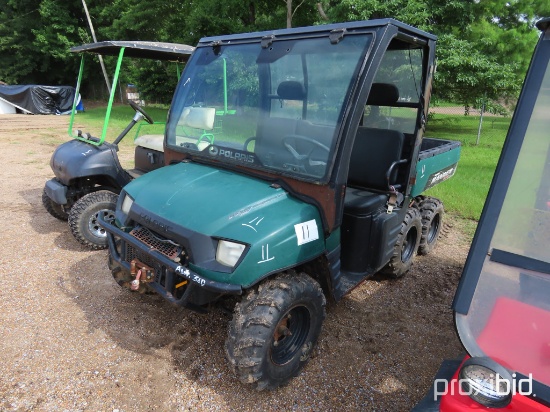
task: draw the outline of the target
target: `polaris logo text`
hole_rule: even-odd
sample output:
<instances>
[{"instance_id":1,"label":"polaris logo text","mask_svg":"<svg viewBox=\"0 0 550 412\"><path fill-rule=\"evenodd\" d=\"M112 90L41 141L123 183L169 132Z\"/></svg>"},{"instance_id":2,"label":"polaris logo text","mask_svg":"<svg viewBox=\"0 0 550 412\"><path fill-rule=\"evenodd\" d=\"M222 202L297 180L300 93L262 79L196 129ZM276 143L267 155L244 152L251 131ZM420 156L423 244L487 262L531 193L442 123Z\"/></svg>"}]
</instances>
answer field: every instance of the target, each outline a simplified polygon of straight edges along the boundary
<instances>
[{"instance_id":1,"label":"polaris logo text","mask_svg":"<svg viewBox=\"0 0 550 412\"><path fill-rule=\"evenodd\" d=\"M171 227L157 220L152 218L149 216L145 214L141 213L140 216L145 222L146 224L162 230L162 231L169 232L171 228Z\"/></svg>"},{"instance_id":2,"label":"polaris logo text","mask_svg":"<svg viewBox=\"0 0 550 412\"><path fill-rule=\"evenodd\" d=\"M455 167L451 167L453 168L447 170L441 171L435 174L432 178L430 182L430 185L434 185L439 182L446 180L453 176L455 171Z\"/></svg>"},{"instance_id":3,"label":"polaris logo text","mask_svg":"<svg viewBox=\"0 0 550 412\"><path fill-rule=\"evenodd\" d=\"M250 163L254 163L254 156L250 154L238 152L236 151L225 149L214 146L210 148L210 154L213 155L227 158L231 160L242 162Z\"/></svg>"}]
</instances>

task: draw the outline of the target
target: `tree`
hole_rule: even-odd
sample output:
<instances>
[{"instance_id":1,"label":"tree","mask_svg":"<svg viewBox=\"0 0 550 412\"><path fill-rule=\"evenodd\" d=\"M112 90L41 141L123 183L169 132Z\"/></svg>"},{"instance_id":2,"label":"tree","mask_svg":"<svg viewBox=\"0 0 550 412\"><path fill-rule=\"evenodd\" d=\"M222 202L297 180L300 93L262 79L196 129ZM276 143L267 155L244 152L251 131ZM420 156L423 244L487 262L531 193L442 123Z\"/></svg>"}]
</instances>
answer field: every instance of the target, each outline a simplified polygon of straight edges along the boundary
<instances>
[{"instance_id":1,"label":"tree","mask_svg":"<svg viewBox=\"0 0 550 412\"><path fill-rule=\"evenodd\" d=\"M465 108L467 115L470 107L480 107L488 101L492 101L491 111L502 111L502 106L497 102L507 99L517 97L521 84L512 64L498 63L490 56L477 49L475 44L458 38L451 34L439 36L438 66L434 83L434 95L440 100L446 100L461 103Z\"/></svg>"},{"instance_id":2,"label":"tree","mask_svg":"<svg viewBox=\"0 0 550 412\"><path fill-rule=\"evenodd\" d=\"M478 17L463 33L465 39L474 43L481 52L490 56L502 63L511 63L519 79L523 79L529 64L530 58L539 35L539 31L534 28L534 24L540 16L548 16L550 12L550 4L545 0L516 0L505 2L498 0L486 0L475 4L475 12Z\"/></svg>"},{"instance_id":3,"label":"tree","mask_svg":"<svg viewBox=\"0 0 550 412\"><path fill-rule=\"evenodd\" d=\"M367 2L360 0L344 0L337 2L331 2L326 13L332 21L339 21L391 17L440 36L437 47L438 69L434 83L434 94L441 99L451 99L463 103L466 107L479 105L486 98L494 100L493 108L499 108L497 103L500 99L517 95L539 32L533 27L537 17L550 13L550 4L545 0L513 0L506 2L499 0L486 0L482 1L468 0L375 0Z\"/></svg>"},{"instance_id":4,"label":"tree","mask_svg":"<svg viewBox=\"0 0 550 412\"><path fill-rule=\"evenodd\" d=\"M39 25L36 21L39 17L38 9L33 1L18 1L20 2L2 0L0 10L0 55L2 56L0 68L0 79L8 83L15 83L17 79L26 77L30 74L37 63L35 53L37 49L32 43L32 39L27 36L25 32L26 27ZM27 53L30 54L27 59Z\"/></svg>"},{"instance_id":5,"label":"tree","mask_svg":"<svg viewBox=\"0 0 550 412\"><path fill-rule=\"evenodd\" d=\"M437 53L439 64L434 88L447 98L451 97L471 106L484 95L497 97L497 84L502 92L501 97L516 93L524 75L538 32L533 26L538 16L550 15L550 3L546 0L414 0L286 0L280 1L256 0L227 0L221 3L216 0L202 0L198 2L168 2L161 0L89 0L88 4L98 39L145 40L195 44L203 36L266 30L331 22L391 17L440 36ZM0 79L9 83L28 83L73 84L79 59L69 53L69 47L90 41L81 0L0 0L0 54L2 61L0 68ZM157 90L165 88L164 94L168 93L174 74L169 66L157 66L136 64L125 80L144 83L149 77ZM86 74L93 81L101 79L99 70L93 70ZM115 62L111 59L111 70Z\"/></svg>"},{"instance_id":6,"label":"tree","mask_svg":"<svg viewBox=\"0 0 550 412\"><path fill-rule=\"evenodd\" d=\"M69 48L76 44L80 44L85 32L79 28L83 13L79 13L80 9L75 7L75 2L69 2L58 0L43 0L39 2L28 0L4 0L0 8L0 53L2 60L0 67L0 78L9 83L27 83L60 84L68 83L68 79L73 79L78 66L78 60L70 55Z\"/></svg>"},{"instance_id":7,"label":"tree","mask_svg":"<svg viewBox=\"0 0 550 412\"><path fill-rule=\"evenodd\" d=\"M291 0L284 0L284 1L286 5L286 27L291 29L292 25L292 20L294 15L298 9L305 1L306 0L301 0L298 5L297 4L295 8L293 8L293 1Z\"/></svg>"}]
</instances>

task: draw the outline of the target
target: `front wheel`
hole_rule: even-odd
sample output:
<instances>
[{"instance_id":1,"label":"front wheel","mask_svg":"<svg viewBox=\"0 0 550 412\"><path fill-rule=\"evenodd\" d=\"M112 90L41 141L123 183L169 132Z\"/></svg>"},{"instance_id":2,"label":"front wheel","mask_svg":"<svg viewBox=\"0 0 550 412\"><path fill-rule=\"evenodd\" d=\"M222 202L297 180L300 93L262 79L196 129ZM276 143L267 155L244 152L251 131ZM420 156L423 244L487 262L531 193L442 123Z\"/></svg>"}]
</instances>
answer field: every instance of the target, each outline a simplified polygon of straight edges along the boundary
<instances>
[{"instance_id":1,"label":"front wheel","mask_svg":"<svg viewBox=\"0 0 550 412\"><path fill-rule=\"evenodd\" d=\"M70 228L73 235L79 243L93 250L105 249L107 246L107 232L99 225L98 218L101 214L105 219L114 218L114 216L118 195L109 191L103 190L95 192L89 193L78 200L71 208L68 219Z\"/></svg>"},{"instance_id":2,"label":"front wheel","mask_svg":"<svg viewBox=\"0 0 550 412\"><path fill-rule=\"evenodd\" d=\"M250 291L236 307L233 319L230 324L226 347L227 356L241 382L253 384L258 390L275 388L286 383L291 378L297 375L309 358L319 336L324 318L326 301L319 284L305 273L288 272L266 281L257 288Z\"/></svg>"}]
</instances>

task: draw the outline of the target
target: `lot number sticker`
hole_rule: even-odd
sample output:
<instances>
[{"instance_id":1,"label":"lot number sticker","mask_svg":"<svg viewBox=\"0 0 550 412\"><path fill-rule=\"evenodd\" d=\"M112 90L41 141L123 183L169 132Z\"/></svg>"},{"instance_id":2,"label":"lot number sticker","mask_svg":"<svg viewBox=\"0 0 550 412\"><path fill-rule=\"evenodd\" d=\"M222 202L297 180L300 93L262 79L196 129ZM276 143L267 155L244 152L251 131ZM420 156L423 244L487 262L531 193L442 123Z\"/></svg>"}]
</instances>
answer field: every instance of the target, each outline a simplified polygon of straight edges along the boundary
<instances>
[{"instance_id":1,"label":"lot number sticker","mask_svg":"<svg viewBox=\"0 0 550 412\"><path fill-rule=\"evenodd\" d=\"M305 244L318 239L319 238L318 229L317 225L315 220L312 220L294 225L297 238L297 242L298 246Z\"/></svg>"}]
</instances>

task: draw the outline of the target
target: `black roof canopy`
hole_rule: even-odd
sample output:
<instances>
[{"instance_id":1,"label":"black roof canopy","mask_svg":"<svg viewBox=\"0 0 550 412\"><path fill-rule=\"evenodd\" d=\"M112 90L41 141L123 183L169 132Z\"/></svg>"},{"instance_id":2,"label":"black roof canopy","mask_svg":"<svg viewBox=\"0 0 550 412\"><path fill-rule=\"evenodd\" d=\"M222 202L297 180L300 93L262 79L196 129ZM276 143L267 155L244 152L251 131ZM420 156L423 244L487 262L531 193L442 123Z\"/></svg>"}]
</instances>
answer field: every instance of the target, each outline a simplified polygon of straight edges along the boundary
<instances>
[{"instance_id":1,"label":"black roof canopy","mask_svg":"<svg viewBox=\"0 0 550 412\"><path fill-rule=\"evenodd\" d=\"M117 56L122 48L125 48L124 56L131 57L158 60L162 60L182 62L186 62L195 49L193 46L182 44L172 43L141 41L101 41L103 42L92 43L70 48L70 52L77 53L88 52L103 55L113 55Z\"/></svg>"},{"instance_id":2,"label":"black roof canopy","mask_svg":"<svg viewBox=\"0 0 550 412\"><path fill-rule=\"evenodd\" d=\"M341 31L345 37L346 32L352 33L357 31L378 29L391 25L397 27L400 32L405 34L420 41L436 40L437 36L406 24L394 19L388 18L383 19L377 19L360 21L356 21L323 25L293 28L251 33L246 33L226 35L219 36L205 37L200 40L199 46L203 46L218 41L222 43L236 41L253 41L259 38L270 37L274 40L279 37L286 38L296 36L307 36L308 34L314 36L333 31Z\"/></svg>"}]
</instances>

